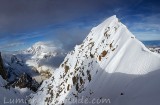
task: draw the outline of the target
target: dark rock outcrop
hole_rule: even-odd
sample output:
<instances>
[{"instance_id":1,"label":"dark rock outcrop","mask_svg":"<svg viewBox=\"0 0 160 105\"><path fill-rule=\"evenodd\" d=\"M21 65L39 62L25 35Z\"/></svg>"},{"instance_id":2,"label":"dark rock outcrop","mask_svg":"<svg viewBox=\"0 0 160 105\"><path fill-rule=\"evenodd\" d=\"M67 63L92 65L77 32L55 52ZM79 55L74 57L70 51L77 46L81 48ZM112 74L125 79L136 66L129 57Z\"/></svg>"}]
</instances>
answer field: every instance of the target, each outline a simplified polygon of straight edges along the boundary
<instances>
[{"instance_id":1,"label":"dark rock outcrop","mask_svg":"<svg viewBox=\"0 0 160 105\"><path fill-rule=\"evenodd\" d=\"M3 62L1 54L1 51L0 53L0 75L1 75L3 79L7 80L7 71L4 69Z\"/></svg>"},{"instance_id":2,"label":"dark rock outcrop","mask_svg":"<svg viewBox=\"0 0 160 105\"><path fill-rule=\"evenodd\" d=\"M20 76L20 77L11 84L12 87L27 88L28 88L33 91L36 92L38 88L40 85L37 81L31 78L28 74L24 73Z\"/></svg>"}]
</instances>

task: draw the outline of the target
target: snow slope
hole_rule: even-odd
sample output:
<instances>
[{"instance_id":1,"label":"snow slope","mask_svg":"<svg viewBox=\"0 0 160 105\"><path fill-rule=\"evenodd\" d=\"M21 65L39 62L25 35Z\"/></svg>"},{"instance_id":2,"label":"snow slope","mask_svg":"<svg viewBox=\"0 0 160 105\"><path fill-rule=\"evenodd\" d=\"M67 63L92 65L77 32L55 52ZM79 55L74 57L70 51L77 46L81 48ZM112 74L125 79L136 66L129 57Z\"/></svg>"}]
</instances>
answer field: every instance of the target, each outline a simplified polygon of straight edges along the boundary
<instances>
[{"instance_id":1,"label":"snow slope","mask_svg":"<svg viewBox=\"0 0 160 105\"><path fill-rule=\"evenodd\" d=\"M135 37L127 28L127 27L120 22L114 15L106 20L96 27L94 27L86 38L81 45L76 46L74 51L70 52L66 57L64 61L51 78L43 82L40 89L36 94L32 94L30 100L29 100L32 105L63 105L78 104L82 105L87 104L98 104L97 101L95 100L99 100L108 99L107 103L103 102L99 103L100 104L123 105L158 105L160 96L160 84L159 80L160 70L160 56L157 54L150 51L139 41ZM75 104L74 100L78 100L81 99L83 100ZM85 100L89 100L86 102Z\"/></svg>"}]
</instances>

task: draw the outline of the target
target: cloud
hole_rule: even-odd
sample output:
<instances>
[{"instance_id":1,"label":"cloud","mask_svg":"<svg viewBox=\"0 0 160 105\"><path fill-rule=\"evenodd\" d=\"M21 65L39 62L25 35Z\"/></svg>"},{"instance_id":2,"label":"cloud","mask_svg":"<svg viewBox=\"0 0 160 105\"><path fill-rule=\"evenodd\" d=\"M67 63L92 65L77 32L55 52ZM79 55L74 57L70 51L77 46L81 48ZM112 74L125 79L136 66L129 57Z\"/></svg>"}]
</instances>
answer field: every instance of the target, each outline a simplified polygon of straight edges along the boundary
<instances>
[{"instance_id":1,"label":"cloud","mask_svg":"<svg viewBox=\"0 0 160 105\"><path fill-rule=\"evenodd\" d=\"M25 44L24 42L13 42L11 43L5 44L0 46L1 51L2 50L11 49L17 49L15 48L21 46Z\"/></svg>"},{"instance_id":2,"label":"cloud","mask_svg":"<svg viewBox=\"0 0 160 105\"><path fill-rule=\"evenodd\" d=\"M160 40L160 24L159 17L160 19L160 14L150 15L140 14L136 14L138 15L135 15L127 17L127 18L133 18L133 20L131 24L131 22L128 22L126 24L129 28L131 31L132 33L133 31L134 35L136 35L138 39L143 40ZM132 20L132 19L130 19L130 21ZM138 20L140 21L137 21Z\"/></svg>"},{"instance_id":3,"label":"cloud","mask_svg":"<svg viewBox=\"0 0 160 105\"><path fill-rule=\"evenodd\" d=\"M0 30L4 32L8 32L12 33L28 31L28 30L32 30L32 31L43 27L43 28L51 24L57 24L78 19L82 17L90 16L92 18L103 12L106 13L108 12L108 15L110 15L109 13L111 9L122 7L135 4L135 2L139 1L140 0L135 0L134 2L131 0L111 0L113 1L107 0L75 0L66 0L64 1L56 0L11 0L13 1L7 0L0 0Z\"/></svg>"},{"instance_id":4,"label":"cloud","mask_svg":"<svg viewBox=\"0 0 160 105\"><path fill-rule=\"evenodd\" d=\"M57 52L60 53L61 52L62 53L63 52L62 45L61 43L57 43L56 41L56 43L53 41L40 41L35 43L31 46L36 45L36 46L39 45L44 45L52 49L48 49L47 47L48 50L52 50Z\"/></svg>"},{"instance_id":5,"label":"cloud","mask_svg":"<svg viewBox=\"0 0 160 105\"><path fill-rule=\"evenodd\" d=\"M52 40L54 43L58 43L62 45L62 47L65 51L69 51L73 49L76 44L78 44L82 43L82 42L87 35L91 29L92 25L90 26L85 26L76 24L72 26L72 25L67 26L58 28L54 30L53 30L49 33L48 34L46 37L48 37L48 40Z\"/></svg>"},{"instance_id":6,"label":"cloud","mask_svg":"<svg viewBox=\"0 0 160 105\"><path fill-rule=\"evenodd\" d=\"M134 23L132 27L131 28L132 30L136 30L147 31L154 31L152 32L156 31L160 31L160 25L157 23L144 23L146 22L142 23L140 22L138 23Z\"/></svg>"},{"instance_id":7,"label":"cloud","mask_svg":"<svg viewBox=\"0 0 160 105\"><path fill-rule=\"evenodd\" d=\"M74 21L76 25L77 24L76 22L82 21L85 23L94 22L91 20L97 20L100 15L96 14L105 9L103 8L110 8L110 5L112 5L112 3L105 0L86 0L76 0L78 1L72 0L66 0L64 1L56 0L11 0L13 1L8 0L0 0L0 43L2 46L2 43L6 43L6 45L11 42L22 41L20 42L25 41L25 42L30 43L31 40L35 40L37 37L37 39L41 37L45 38L49 32L46 31L55 30L53 29L58 27L57 26L61 26L64 28L63 24L67 24ZM57 35L54 34L51 35L53 39L54 36L63 43L64 39L63 41L62 35L63 36L65 37L64 32L54 32ZM72 24L72 28L68 29L72 32L72 30L70 29L74 29L78 30L81 34L81 32L85 32L87 31L85 30L80 31L80 29L76 29ZM61 31L66 31L68 30L62 29L58 29ZM61 35L59 34L62 33L61 39L58 35ZM67 32L67 35L73 34L71 33ZM72 38L75 36L73 35L69 36ZM117 0L113 0L114 3ZM67 41L69 41L69 37L68 37ZM72 43L77 43L73 40L74 42ZM73 45L69 44L71 45L69 46L75 46ZM79 41L77 40L77 42L81 42ZM66 43L62 44L65 45ZM81 37L80 40L82 40ZM81 36L76 36L79 37Z\"/></svg>"},{"instance_id":8,"label":"cloud","mask_svg":"<svg viewBox=\"0 0 160 105\"><path fill-rule=\"evenodd\" d=\"M146 32L133 32L134 36L135 34L137 38L142 41L147 41L156 40L160 40L160 34L158 33L148 31Z\"/></svg>"},{"instance_id":9,"label":"cloud","mask_svg":"<svg viewBox=\"0 0 160 105\"><path fill-rule=\"evenodd\" d=\"M142 18L142 15L140 20L142 21L138 22L135 22L132 27L135 31L137 27L137 29L142 29L148 31L148 30L151 31L153 30L160 31L160 24L159 17L160 19L160 14L155 14L157 15L153 15L145 16L145 14Z\"/></svg>"},{"instance_id":10,"label":"cloud","mask_svg":"<svg viewBox=\"0 0 160 105\"><path fill-rule=\"evenodd\" d=\"M59 0L0 0L0 44L6 44L13 42L25 42L25 46L30 45L37 41L46 40L52 40L57 43L61 43L66 51L71 50L77 44L81 43L86 36L89 32L91 28L101 22L105 18L115 14L124 21L125 24L130 28L132 32L138 32L137 28L138 29L144 31L150 31L150 30L154 31L154 34L157 34L159 30L159 15L156 15L160 12L159 5L159 1L155 0L111 0L113 1L107 0L63 0L65 1ZM144 26L145 28L147 30L144 30Z\"/></svg>"}]
</instances>

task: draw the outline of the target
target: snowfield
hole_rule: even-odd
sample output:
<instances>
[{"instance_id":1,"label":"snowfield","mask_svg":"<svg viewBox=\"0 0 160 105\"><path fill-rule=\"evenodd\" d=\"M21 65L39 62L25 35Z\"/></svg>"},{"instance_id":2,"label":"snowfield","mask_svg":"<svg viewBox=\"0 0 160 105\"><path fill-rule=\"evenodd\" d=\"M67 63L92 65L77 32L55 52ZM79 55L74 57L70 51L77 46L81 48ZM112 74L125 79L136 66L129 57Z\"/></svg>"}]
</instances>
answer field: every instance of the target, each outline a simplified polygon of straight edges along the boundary
<instances>
[{"instance_id":1,"label":"snowfield","mask_svg":"<svg viewBox=\"0 0 160 105\"><path fill-rule=\"evenodd\" d=\"M152 52L148 49L138 40L135 37L127 28L127 27L120 22L116 16L112 16L106 20L96 27L94 27L86 38L81 45L77 45L74 50L69 53L59 68L55 70L54 75L49 79L43 82L37 93L30 95L30 104L35 105L82 105L86 104L89 105L94 103L93 100L99 100L107 99L108 101L103 103L102 100L99 104L104 104L117 105L159 105L160 94L160 55ZM83 98L83 100L78 102L74 102L73 100L79 100ZM96 102L94 104L98 104Z\"/></svg>"}]
</instances>

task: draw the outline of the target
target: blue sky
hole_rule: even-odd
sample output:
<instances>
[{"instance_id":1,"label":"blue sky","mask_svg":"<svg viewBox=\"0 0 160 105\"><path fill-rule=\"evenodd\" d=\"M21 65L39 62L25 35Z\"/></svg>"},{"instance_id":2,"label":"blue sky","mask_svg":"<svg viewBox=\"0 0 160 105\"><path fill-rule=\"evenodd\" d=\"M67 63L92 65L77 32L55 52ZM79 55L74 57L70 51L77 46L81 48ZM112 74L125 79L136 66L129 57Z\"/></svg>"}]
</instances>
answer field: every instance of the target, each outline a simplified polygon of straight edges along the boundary
<instances>
[{"instance_id":1,"label":"blue sky","mask_svg":"<svg viewBox=\"0 0 160 105\"><path fill-rule=\"evenodd\" d=\"M159 4L160 6L160 1L156 0L33 0L0 0L0 50L5 50L9 51L25 49L27 48L36 42L41 41L53 41L57 46L62 45L62 48L66 50L71 50L76 44L80 44L87 35L91 29L93 27L97 25L110 16L115 15L120 19L139 40L160 40L160 11Z\"/></svg>"}]
</instances>

